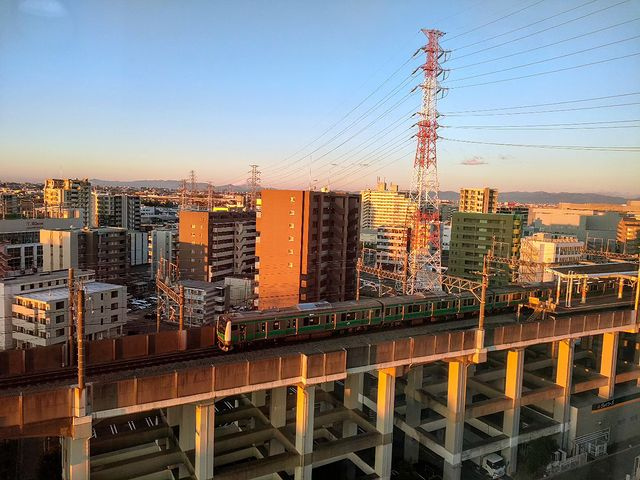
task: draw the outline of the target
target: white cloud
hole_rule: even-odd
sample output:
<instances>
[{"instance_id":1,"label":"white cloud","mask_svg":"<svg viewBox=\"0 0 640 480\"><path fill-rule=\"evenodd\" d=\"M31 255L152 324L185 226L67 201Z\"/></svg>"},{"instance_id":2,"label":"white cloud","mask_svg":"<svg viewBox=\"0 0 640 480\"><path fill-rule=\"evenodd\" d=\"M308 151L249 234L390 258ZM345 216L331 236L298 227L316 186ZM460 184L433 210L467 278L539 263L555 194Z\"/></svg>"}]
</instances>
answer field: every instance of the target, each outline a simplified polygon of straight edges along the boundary
<instances>
[{"instance_id":1,"label":"white cloud","mask_svg":"<svg viewBox=\"0 0 640 480\"><path fill-rule=\"evenodd\" d=\"M58 18L66 16L67 12L66 8L57 0L22 0L19 4L20 11L26 14L43 17L54 18Z\"/></svg>"}]
</instances>

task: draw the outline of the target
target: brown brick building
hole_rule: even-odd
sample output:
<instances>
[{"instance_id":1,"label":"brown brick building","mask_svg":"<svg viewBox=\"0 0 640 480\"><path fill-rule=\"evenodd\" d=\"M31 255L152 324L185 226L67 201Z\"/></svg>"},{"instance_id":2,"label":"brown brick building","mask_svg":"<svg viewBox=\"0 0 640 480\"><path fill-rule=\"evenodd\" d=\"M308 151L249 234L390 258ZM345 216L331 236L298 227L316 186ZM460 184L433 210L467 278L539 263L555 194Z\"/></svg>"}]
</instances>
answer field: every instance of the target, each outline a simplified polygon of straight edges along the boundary
<instances>
[{"instance_id":1,"label":"brown brick building","mask_svg":"<svg viewBox=\"0 0 640 480\"><path fill-rule=\"evenodd\" d=\"M258 296L258 308L263 309L290 306L298 303L325 300L332 302L355 298L356 287L356 263L359 252L360 198L359 194L286 190L262 190L261 195L262 207L257 219L258 238L256 242L256 289Z\"/></svg>"},{"instance_id":2,"label":"brown brick building","mask_svg":"<svg viewBox=\"0 0 640 480\"><path fill-rule=\"evenodd\" d=\"M182 210L179 215L179 241L178 256L181 279L186 279L215 282L224 280L225 276L241 274L250 274L254 273L256 225L255 212L199 211L192 211Z\"/></svg>"}]
</instances>

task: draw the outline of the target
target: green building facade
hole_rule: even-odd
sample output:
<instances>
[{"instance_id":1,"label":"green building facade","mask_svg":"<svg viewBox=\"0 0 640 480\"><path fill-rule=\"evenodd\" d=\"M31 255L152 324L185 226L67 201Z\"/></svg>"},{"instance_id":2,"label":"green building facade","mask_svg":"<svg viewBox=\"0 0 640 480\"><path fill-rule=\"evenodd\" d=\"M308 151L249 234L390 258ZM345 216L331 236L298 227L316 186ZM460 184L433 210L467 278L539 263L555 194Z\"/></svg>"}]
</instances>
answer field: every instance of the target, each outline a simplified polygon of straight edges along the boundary
<instances>
[{"instance_id":1,"label":"green building facade","mask_svg":"<svg viewBox=\"0 0 640 480\"><path fill-rule=\"evenodd\" d=\"M452 226L448 267L448 274L454 276L481 281L480 273L483 267L483 258L494 246L494 256L506 258L519 257L520 251L520 241L522 233L522 220L520 215L510 214L475 213L455 212L452 217ZM490 284L494 286L508 284L511 277L508 266L498 264L492 264Z\"/></svg>"}]
</instances>

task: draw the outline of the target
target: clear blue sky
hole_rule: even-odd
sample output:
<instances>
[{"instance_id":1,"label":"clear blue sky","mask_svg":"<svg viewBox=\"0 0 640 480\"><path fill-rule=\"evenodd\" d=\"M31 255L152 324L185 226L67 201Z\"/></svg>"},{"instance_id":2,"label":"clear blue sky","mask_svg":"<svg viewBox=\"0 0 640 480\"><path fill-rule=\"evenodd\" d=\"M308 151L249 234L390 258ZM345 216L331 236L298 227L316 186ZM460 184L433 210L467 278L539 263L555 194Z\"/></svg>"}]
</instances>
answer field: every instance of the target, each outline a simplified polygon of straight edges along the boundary
<instances>
[{"instance_id":1,"label":"clear blue sky","mask_svg":"<svg viewBox=\"0 0 640 480\"><path fill-rule=\"evenodd\" d=\"M260 164L266 185L308 187L310 179L321 185L331 176L337 188L357 189L375 184L376 175L408 187L415 144L409 139L413 120L405 116L420 105L419 91L366 127L419 83L417 76L330 143L332 138L389 93L420 63L421 56L408 63L363 105L314 144L299 151L368 95L425 42L420 27L437 28L446 33L442 47L453 50L444 66L452 70L444 84L455 87L564 68L640 52L640 0L633 0L524 39L518 38L619 3L620 0L379 1L4 0L0 2L0 178L3 180L41 180L49 176L85 176L113 180L182 179L193 169L201 181L241 183L250 163ZM506 116L446 116L446 112L557 102L640 91L640 55L583 68L482 86L452 89L439 103L440 124L454 126L517 126L638 120L637 122L593 124L589 130L507 130L440 128L442 137L496 143L584 145L584 146L640 146L640 105ZM493 185L502 190L590 191L640 195L640 153L555 150L438 142L441 189L456 189L463 185ZM640 102L640 95L549 107L546 109ZM525 67L465 80L463 78L588 49L589 51ZM492 62L486 61L580 35L589 35ZM628 21L628 23L599 32L589 32ZM635 126L635 128L593 128L595 126Z\"/></svg>"}]
</instances>

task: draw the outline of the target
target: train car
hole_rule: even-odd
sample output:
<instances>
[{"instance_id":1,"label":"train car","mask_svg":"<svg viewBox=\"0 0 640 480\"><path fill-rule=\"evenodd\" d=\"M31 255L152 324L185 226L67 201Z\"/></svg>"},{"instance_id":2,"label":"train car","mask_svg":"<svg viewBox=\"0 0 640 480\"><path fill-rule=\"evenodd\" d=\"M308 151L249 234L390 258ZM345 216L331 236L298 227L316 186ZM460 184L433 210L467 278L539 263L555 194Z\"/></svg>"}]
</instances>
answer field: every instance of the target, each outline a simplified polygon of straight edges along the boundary
<instances>
[{"instance_id":1,"label":"train car","mask_svg":"<svg viewBox=\"0 0 640 480\"><path fill-rule=\"evenodd\" d=\"M338 331L352 331L390 325L407 325L453 318L459 318L478 312L480 308L478 299L469 292L450 294L429 292L425 294L388 297L331 303L325 302L302 304L288 308L227 314L219 316L216 329L218 345L225 351L257 341L299 339L330 335ZM487 313L511 310L528 301L529 296L543 297L549 295L552 287L547 284L532 284L530 285L514 285L492 288L487 290L485 309Z\"/></svg>"}]
</instances>

